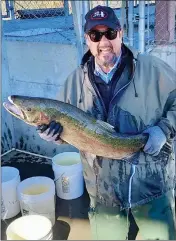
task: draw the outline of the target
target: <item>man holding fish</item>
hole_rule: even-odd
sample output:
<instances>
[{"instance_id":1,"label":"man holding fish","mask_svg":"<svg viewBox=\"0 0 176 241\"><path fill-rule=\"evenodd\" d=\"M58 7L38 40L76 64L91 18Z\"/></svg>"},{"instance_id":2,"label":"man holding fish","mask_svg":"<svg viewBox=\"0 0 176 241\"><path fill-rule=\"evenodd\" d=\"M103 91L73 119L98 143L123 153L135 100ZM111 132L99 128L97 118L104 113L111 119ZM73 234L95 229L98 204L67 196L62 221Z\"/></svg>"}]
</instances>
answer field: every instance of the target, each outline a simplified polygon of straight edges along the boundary
<instances>
[{"instance_id":1,"label":"man holding fish","mask_svg":"<svg viewBox=\"0 0 176 241\"><path fill-rule=\"evenodd\" d=\"M139 228L140 235L143 240L151 239L176 240L175 212L174 208L175 166L173 142L176 132L176 76L174 71L164 62L153 56L138 53L126 46L123 42L123 32L120 23L113 10L109 7L97 6L89 11L85 17L86 21L84 26L86 43L89 49L83 57L81 65L66 79L63 93L59 93L58 99L77 107L97 119L106 122L113 127L117 133L131 135L142 134L147 137L147 141L143 148L132 155L119 159L112 159L80 150L84 171L86 185L91 201L89 215L93 239L108 240L124 240L128 237L129 225L129 214L133 216ZM64 142L60 137L65 128L59 123L53 121L48 125L40 125L37 130L42 139L60 144ZM95 141L92 137L92 146Z\"/></svg>"}]
</instances>

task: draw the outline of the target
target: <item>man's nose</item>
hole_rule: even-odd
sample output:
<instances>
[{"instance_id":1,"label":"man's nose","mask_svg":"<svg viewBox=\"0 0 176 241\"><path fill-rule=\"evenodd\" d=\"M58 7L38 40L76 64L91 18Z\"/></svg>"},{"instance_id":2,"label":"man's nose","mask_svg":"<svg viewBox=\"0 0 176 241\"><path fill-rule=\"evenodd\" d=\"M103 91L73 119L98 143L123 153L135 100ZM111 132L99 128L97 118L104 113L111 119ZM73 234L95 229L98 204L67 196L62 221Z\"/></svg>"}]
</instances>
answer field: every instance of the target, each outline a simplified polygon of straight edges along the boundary
<instances>
[{"instance_id":1,"label":"man's nose","mask_svg":"<svg viewBox=\"0 0 176 241\"><path fill-rule=\"evenodd\" d=\"M109 40L105 37L107 36L103 35L100 41L101 42L109 42Z\"/></svg>"}]
</instances>

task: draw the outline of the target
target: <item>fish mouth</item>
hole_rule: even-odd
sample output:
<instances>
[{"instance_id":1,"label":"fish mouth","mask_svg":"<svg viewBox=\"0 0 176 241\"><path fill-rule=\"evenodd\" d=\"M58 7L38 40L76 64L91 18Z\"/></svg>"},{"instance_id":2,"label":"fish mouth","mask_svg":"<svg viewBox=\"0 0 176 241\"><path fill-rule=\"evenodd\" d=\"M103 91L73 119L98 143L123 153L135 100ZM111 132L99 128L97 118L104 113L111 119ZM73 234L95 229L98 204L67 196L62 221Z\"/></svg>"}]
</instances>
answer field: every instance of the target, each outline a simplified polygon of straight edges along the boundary
<instances>
[{"instance_id":1,"label":"fish mouth","mask_svg":"<svg viewBox=\"0 0 176 241\"><path fill-rule=\"evenodd\" d=\"M8 101L10 102L4 102L3 105L6 110L16 117L23 120L25 119L25 115L23 111L18 107L14 104L12 99L10 95L8 98Z\"/></svg>"}]
</instances>

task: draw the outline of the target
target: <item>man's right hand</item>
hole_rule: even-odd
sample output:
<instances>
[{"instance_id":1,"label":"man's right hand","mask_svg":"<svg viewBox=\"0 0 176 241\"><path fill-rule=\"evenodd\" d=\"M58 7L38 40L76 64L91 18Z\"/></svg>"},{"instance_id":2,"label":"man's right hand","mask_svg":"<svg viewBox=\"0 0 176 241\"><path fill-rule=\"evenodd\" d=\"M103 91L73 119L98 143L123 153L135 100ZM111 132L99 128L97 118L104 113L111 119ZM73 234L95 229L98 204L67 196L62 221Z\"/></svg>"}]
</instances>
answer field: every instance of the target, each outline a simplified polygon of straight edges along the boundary
<instances>
[{"instance_id":1,"label":"man's right hand","mask_svg":"<svg viewBox=\"0 0 176 241\"><path fill-rule=\"evenodd\" d=\"M49 141L54 142L58 144L62 144L62 139L60 139L60 134L62 133L63 129L63 128L60 123L55 123L57 122L53 121L48 125L44 124L45 125L41 125L37 127L37 132L41 138L47 141Z\"/></svg>"}]
</instances>

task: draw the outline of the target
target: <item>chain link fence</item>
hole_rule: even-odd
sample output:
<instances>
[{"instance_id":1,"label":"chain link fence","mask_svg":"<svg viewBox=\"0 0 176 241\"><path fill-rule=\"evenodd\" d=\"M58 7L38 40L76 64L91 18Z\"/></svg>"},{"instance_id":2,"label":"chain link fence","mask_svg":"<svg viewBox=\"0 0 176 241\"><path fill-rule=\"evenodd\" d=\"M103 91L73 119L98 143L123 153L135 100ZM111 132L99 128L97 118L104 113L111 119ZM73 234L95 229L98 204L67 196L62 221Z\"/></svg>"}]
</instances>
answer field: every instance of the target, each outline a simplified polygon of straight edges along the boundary
<instances>
[{"instance_id":1,"label":"chain link fence","mask_svg":"<svg viewBox=\"0 0 176 241\"><path fill-rule=\"evenodd\" d=\"M33 35L33 41L40 41L40 39L53 42L58 42L64 38L71 43L75 37L74 25L72 15L71 1L66 0L52 1L27 1L17 0L17 1L1 0L2 10L2 14L4 18L11 15L12 20L22 20L17 22L14 30L9 24L9 26L5 34L12 37L23 37L30 39ZM167 44L174 43L176 39L175 23L176 17L176 1L169 1L149 0L145 2L145 39L144 37L145 50L147 51L156 46L163 44ZM139 47L139 1L137 0L132 1L124 0L110 1L112 0L96 1L88 1L90 9L98 5L108 6L113 8L122 25L124 32L124 43L133 45L137 50ZM131 13L130 6L131 2L133 4Z\"/></svg>"},{"instance_id":2,"label":"chain link fence","mask_svg":"<svg viewBox=\"0 0 176 241\"><path fill-rule=\"evenodd\" d=\"M148 22L146 30L147 40L145 44L145 50L149 53L161 59L171 66L175 71L176 69L176 2L174 1L160 1L156 0L154 5L152 6L154 7L152 15L149 14L147 20Z\"/></svg>"},{"instance_id":3,"label":"chain link fence","mask_svg":"<svg viewBox=\"0 0 176 241\"><path fill-rule=\"evenodd\" d=\"M19 19L24 19L41 18L58 16L62 16L70 14L71 10L71 5L69 1L60 0L54 1L33 1L35 0L27 1L16 1L2 0L1 2L2 12L3 18L7 18L10 11L13 11L14 16L12 16L12 18Z\"/></svg>"},{"instance_id":4,"label":"chain link fence","mask_svg":"<svg viewBox=\"0 0 176 241\"><path fill-rule=\"evenodd\" d=\"M15 13L17 20L18 18L23 19L42 18L48 17L63 16L68 15L69 13L68 2L60 1L15 1L14 8Z\"/></svg>"},{"instance_id":5,"label":"chain link fence","mask_svg":"<svg viewBox=\"0 0 176 241\"><path fill-rule=\"evenodd\" d=\"M176 42L176 23L175 25L176 19L176 1L147 0L149 1L145 1L145 49L146 51L159 45L167 45ZM100 5L108 6L113 8L117 16L120 20L123 27L124 33L124 42L129 43L131 37L133 41L133 46L137 48L139 47L139 29L138 31L139 23L139 0L133 0L133 10L131 19L130 17L130 4L132 1L123 0L125 1L112 1L109 0L105 1L90 1L90 8ZM130 31L131 25L133 28L133 36L130 36Z\"/></svg>"},{"instance_id":6,"label":"chain link fence","mask_svg":"<svg viewBox=\"0 0 176 241\"><path fill-rule=\"evenodd\" d=\"M147 18L148 22L146 32L149 37L148 38L148 42L146 43L146 47L171 44L176 42L176 2L174 1L155 1L154 6L153 4L154 8L152 14L148 14Z\"/></svg>"},{"instance_id":7,"label":"chain link fence","mask_svg":"<svg viewBox=\"0 0 176 241\"><path fill-rule=\"evenodd\" d=\"M108 6L115 9L116 8L121 8L122 4L122 1L120 0L113 1L115 0L111 1L113 0L105 0L103 1L90 1L90 8L93 8L97 6L97 5Z\"/></svg>"},{"instance_id":8,"label":"chain link fence","mask_svg":"<svg viewBox=\"0 0 176 241\"><path fill-rule=\"evenodd\" d=\"M1 2L4 24L4 33L5 37L9 40L41 42L63 43L70 44L76 42L76 38L74 30L73 18L72 15L71 2L66 0L52 1L21 1L12 1L4 0ZM14 22L8 21L10 19Z\"/></svg>"}]
</instances>

